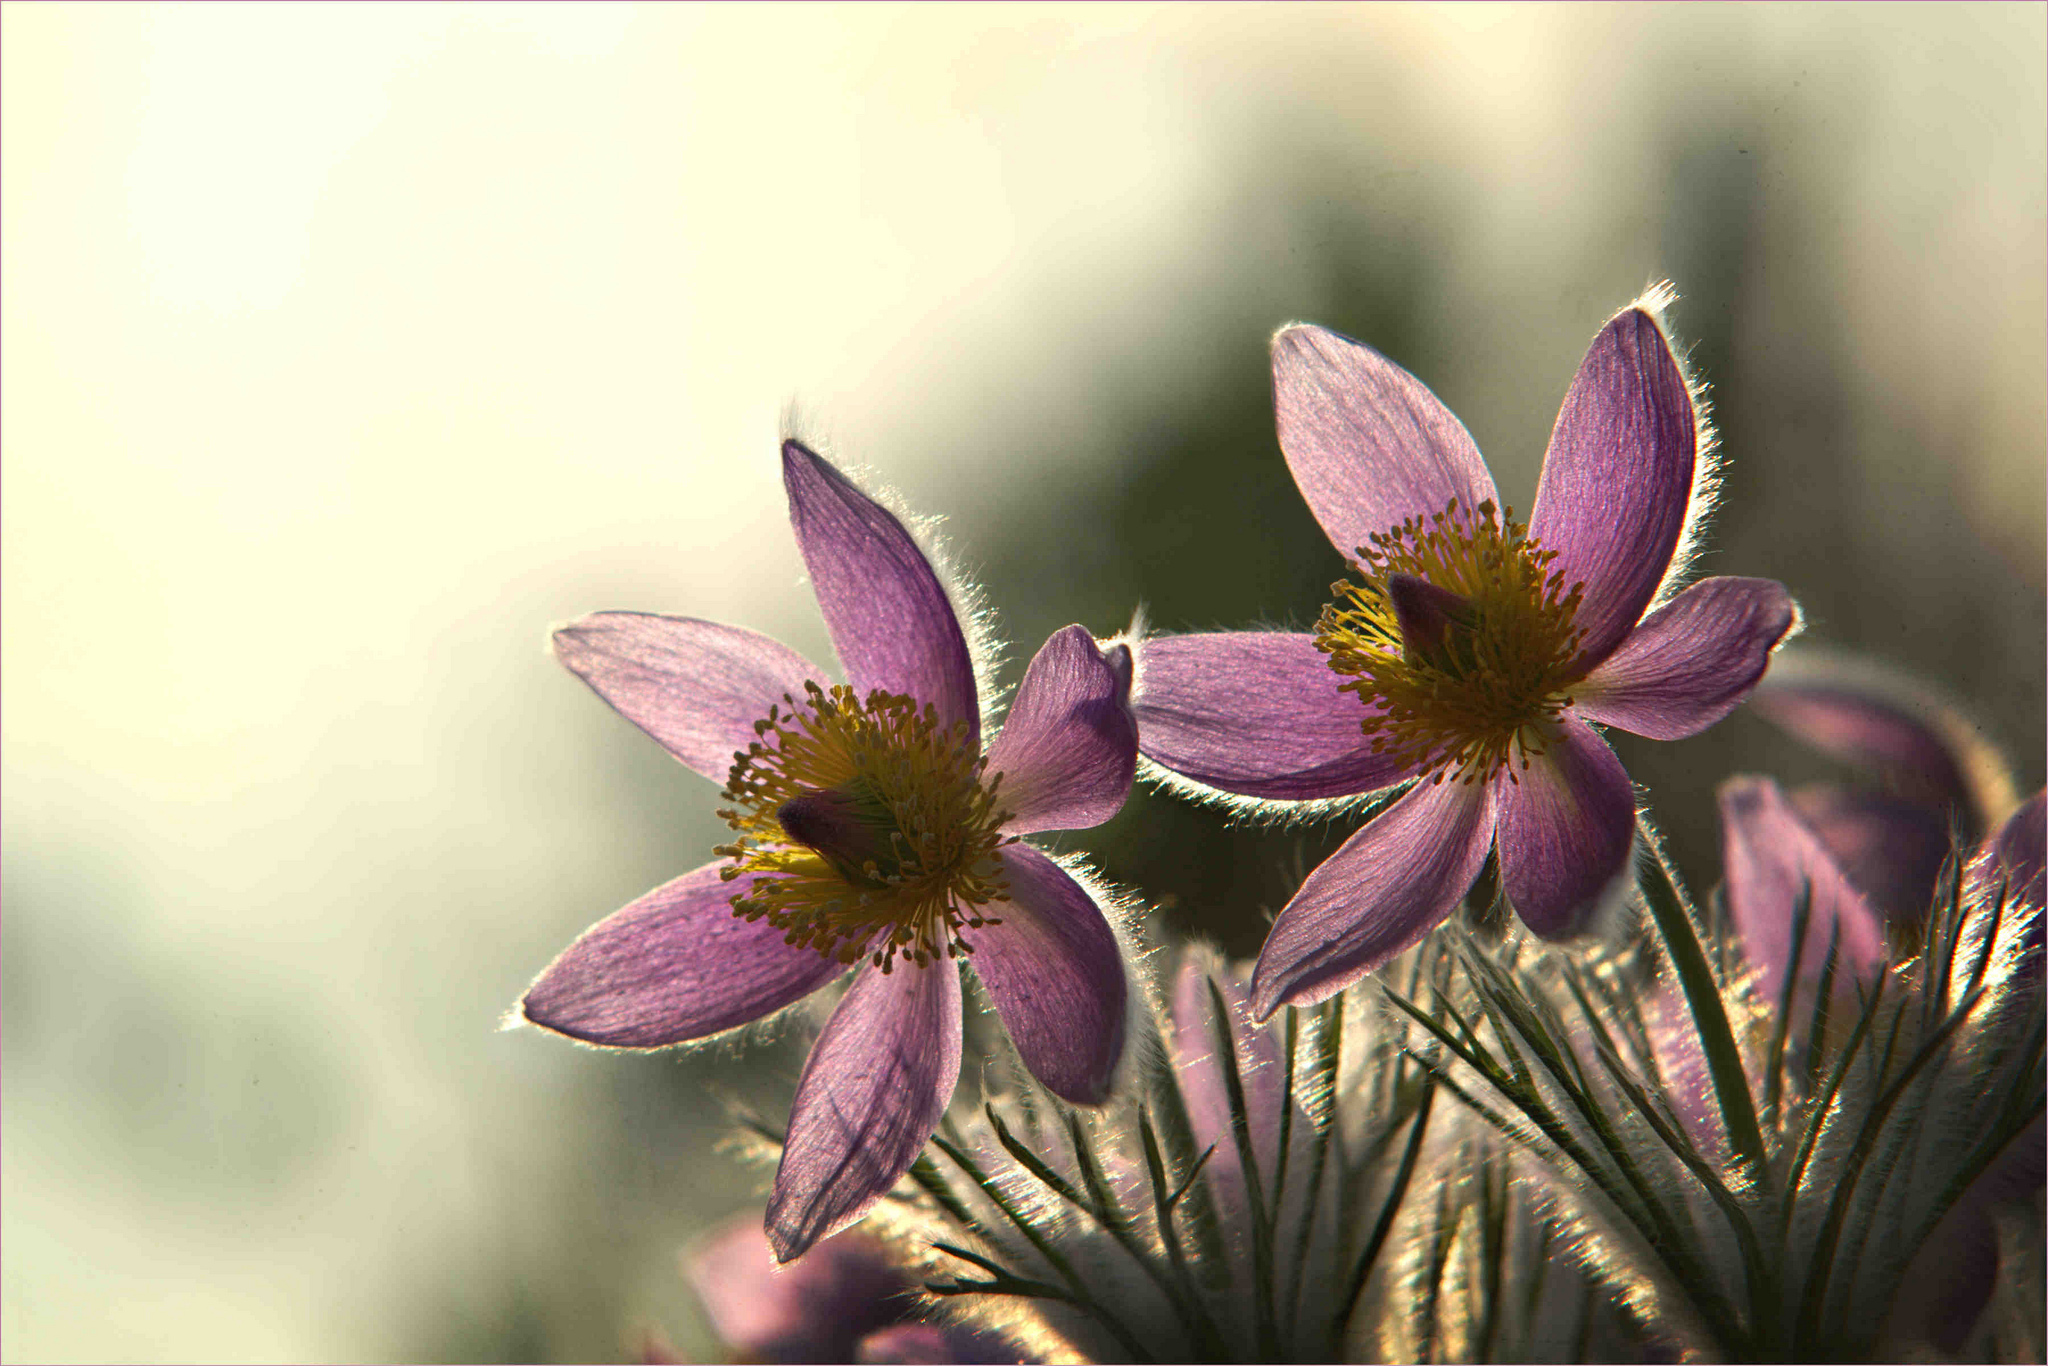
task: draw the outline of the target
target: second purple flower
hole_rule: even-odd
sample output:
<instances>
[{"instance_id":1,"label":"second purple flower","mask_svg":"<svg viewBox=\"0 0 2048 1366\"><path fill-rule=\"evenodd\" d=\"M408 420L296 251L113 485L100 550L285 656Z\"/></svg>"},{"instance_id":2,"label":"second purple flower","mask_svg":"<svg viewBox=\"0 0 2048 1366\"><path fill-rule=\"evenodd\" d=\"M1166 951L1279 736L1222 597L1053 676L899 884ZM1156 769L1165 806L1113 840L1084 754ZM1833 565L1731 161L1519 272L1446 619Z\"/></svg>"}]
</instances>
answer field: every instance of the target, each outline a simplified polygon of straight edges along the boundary
<instances>
[{"instance_id":1,"label":"second purple flower","mask_svg":"<svg viewBox=\"0 0 2048 1366\"><path fill-rule=\"evenodd\" d=\"M1285 808L1414 784L1313 871L1274 923L1253 979L1256 1013L1326 998L1401 952L1448 915L1497 848L1502 890L1523 921L1546 938L1575 934L1600 892L1623 872L1633 839L1636 797L1625 770L1589 722L1666 740L1692 735L1724 717L1755 683L1797 614L1782 585L1762 579L1711 577L1674 592L1683 541L1702 506L1702 433L1690 389L1655 315L1657 298L1619 313L1597 336L1561 405L1528 525L1504 508L1470 434L1421 382L1370 348L1315 326L1283 328L1272 344L1279 441L1304 500L1352 569L1311 633L1235 632L1158 638L1144 645L1135 702L1144 756L1196 789Z\"/></svg>"}]
</instances>

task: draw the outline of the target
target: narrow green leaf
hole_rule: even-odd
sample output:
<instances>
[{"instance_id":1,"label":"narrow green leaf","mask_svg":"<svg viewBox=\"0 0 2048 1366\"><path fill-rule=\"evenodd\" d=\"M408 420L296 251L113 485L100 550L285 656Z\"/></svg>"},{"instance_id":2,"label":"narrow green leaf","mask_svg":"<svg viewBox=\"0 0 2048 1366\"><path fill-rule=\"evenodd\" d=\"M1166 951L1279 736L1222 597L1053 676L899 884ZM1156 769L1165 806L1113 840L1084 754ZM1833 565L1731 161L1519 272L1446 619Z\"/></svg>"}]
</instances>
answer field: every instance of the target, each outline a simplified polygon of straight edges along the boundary
<instances>
[{"instance_id":1,"label":"narrow green leaf","mask_svg":"<svg viewBox=\"0 0 2048 1366\"><path fill-rule=\"evenodd\" d=\"M1273 1226L1264 1200L1263 1187L1235 1044L1235 1022L1222 991L1212 979L1208 983L1216 1052L1224 1079L1231 1116L1232 1134L1239 1157L1252 1228L1254 1259L1254 1303L1260 1354L1269 1360L1278 1355L1272 1251Z\"/></svg>"},{"instance_id":2,"label":"narrow green leaf","mask_svg":"<svg viewBox=\"0 0 2048 1366\"><path fill-rule=\"evenodd\" d=\"M1645 814L1639 821L1639 830L1652 855L1650 875L1640 886L1693 1015L1713 1083L1714 1093L1736 1158L1760 1178L1765 1173L1765 1147L1746 1073L1714 977L1703 955L1688 903L1652 823Z\"/></svg>"},{"instance_id":3,"label":"narrow green leaf","mask_svg":"<svg viewBox=\"0 0 2048 1366\"><path fill-rule=\"evenodd\" d=\"M1799 977L1812 910L1812 889L1810 880L1802 878L1800 890L1794 904L1791 950L1780 993L1778 1017L1773 1030L1766 1063L1767 1077L1766 1112L1771 1127L1776 1128L1783 1091L1783 1061L1793 1010L1793 998Z\"/></svg>"},{"instance_id":4,"label":"narrow green leaf","mask_svg":"<svg viewBox=\"0 0 2048 1366\"><path fill-rule=\"evenodd\" d=\"M1329 1334L1329 1345L1333 1353L1342 1348L1367 1280L1386 1241L1410 1183L1426 1132L1434 1097L1434 1087L1426 1087L1413 1119L1409 1138L1399 1166L1382 1204L1371 1234L1361 1251L1346 1282L1345 1293L1339 1297Z\"/></svg>"}]
</instances>

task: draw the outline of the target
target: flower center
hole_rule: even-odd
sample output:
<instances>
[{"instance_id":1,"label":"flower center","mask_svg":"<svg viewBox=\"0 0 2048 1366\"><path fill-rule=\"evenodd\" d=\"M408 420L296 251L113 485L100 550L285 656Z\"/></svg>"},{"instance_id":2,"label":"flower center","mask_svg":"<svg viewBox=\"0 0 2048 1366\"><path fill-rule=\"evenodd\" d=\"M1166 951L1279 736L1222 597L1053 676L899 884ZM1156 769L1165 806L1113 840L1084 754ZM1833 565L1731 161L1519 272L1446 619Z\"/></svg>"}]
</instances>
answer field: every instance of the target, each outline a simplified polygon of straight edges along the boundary
<instances>
[{"instance_id":1,"label":"flower center","mask_svg":"<svg viewBox=\"0 0 2048 1366\"><path fill-rule=\"evenodd\" d=\"M755 874L749 893L732 898L733 912L749 922L765 918L794 943L850 964L869 954L885 973L898 952L921 967L942 956L970 951L958 931L1001 923L982 909L1008 898L997 848L1008 841L999 832L1008 815L995 805L1001 774L985 775L986 763L963 722L943 729L929 704L921 710L910 697L876 690L860 700L850 687L806 683L802 702L789 695L754 726L758 739L736 757L723 795L735 808L719 812L739 837L714 851L730 858L723 879Z\"/></svg>"},{"instance_id":2,"label":"flower center","mask_svg":"<svg viewBox=\"0 0 2048 1366\"><path fill-rule=\"evenodd\" d=\"M1468 510L1454 499L1443 512L1410 519L1359 548L1352 568L1362 582L1339 581L1317 624L1315 644L1368 709L1361 725L1374 753L1390 753L1438 783L1448 776L1469 784L1506 770L1510 780L1544 749L1548 727L1572 701L1565 690L1585 674L1577 662L1584 633L1573 626L1584 584L1565 585L1548 567L1558 552L1541 548L1509 511L1501 516L1490 500Z\"/></svg>"}]
</instances>

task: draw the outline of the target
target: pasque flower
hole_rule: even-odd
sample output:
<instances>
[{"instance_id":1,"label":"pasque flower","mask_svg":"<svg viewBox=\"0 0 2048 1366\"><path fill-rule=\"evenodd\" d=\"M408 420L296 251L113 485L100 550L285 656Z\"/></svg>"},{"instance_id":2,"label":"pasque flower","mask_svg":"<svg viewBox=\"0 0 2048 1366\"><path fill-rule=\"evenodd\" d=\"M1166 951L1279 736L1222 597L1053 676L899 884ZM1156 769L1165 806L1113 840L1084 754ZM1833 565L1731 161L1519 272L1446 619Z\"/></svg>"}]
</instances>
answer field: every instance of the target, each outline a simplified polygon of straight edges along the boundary
<instances>
[{"instance_id":1,"label":"pasque flower","mask_svg":"<svg viewBox=\"0 0 2048 1366\"><path fill-rule=\"evenodd\" d=\"M778 1266L756 1220L743 1213L711 1232L684 1256L684 1270L721 1339L746 1360L765 1362L923 1362L986 1363L1017 1362L1021 1354L993 1333L940 1321L920 1312L913 1285L883 1241L857 1228L824 1239L794 1265Z\"/></svg>"},{"instance_id":2,"label":"pasque flower","mask_svg":"<svg viewBox=\"0 0 2048 1366\"><path fill-rule=\"evenodd\" d=\"M1750 708L1800 740L1877 782L1809 782L1786 791L1785 799L1854 885L1896 926L1915 926L1925 917L1956 830L1973 842L1997 827L2020 803L2005 760L1963 709L1916 680L1865 658L1806 644L1780 652L1750 698Z\"/></svg>"},{"instance_id":3,"label":"pasque flower","mask_svg":"<svg viewBox=\"0 0 2048 1366\"><path fill-rule=\"evenodd\" d=\"M1524 922L1545 938L1575 934L1601 890L1623 871L1632 842L1636 800L1626 772L1589 722L1668 740L1695 734L1726 715L1757 680L1797 612L1779 583L1717 576L1678 589L1687 535L1703 510L1707 444L1691 391L1654 312L1664 297L1656 293L1614 317L1596 337L1560 409L1528 524L1502 505L1470 435L1423 384L1370 348L1315 326L1288 326L1273 341L1279 443L1306 502L1351 569L1312 633L1234 632L1158 638L1144 645L1135 702L1144 756L1194 789L1285 810L1413 784L1310 875L1276 920L1257 966L1252 995L1258 1013L1323 999L1399 953L1447 916L1497 848L1501 889Z\"/></svg>"},{"instance_id":4,"label":"pasque flower","mask_svg":"<svg viewBox=\"0 0 2048 1366\"><path fill-rule=\"evenodd\" d=\"M556 655L611 705L695 771L722 783L735 838L715 860L656 889L591 928L538 977L518 1007L525 1020L588 1044L652 1049L719 1034L782 1009L856 968L801 1075L765 1225L776 1256L785 1261L857 1218L910 1167L950 1100L961 1064L962 998L957 959L971 962L1026 1067L1052 1092L1077 1104L1103 1101L1123 1051L1129 991L1121 947L1094 894L1060 863L1017 838L1030 832L1090 827L1114 815L1126 798L1136 761L1128 647L1102 648L1078 625L1055 632L1030 663L1000 735L983 751L979 686L966 636L944 586L903 524L823 459L793 440L782 448L792 525L848 682L837 685L784 645L747 629L687 618L616 612L590 615L554 633Z\"/></svg>"},{"instance_id":5,"label":"pasque flower","mask_svg":"<svg viewBox=\"0 0 2048 1366\"><path fill-rule=\"evenodd\" d=\"M1765 1002L1788 1008L1833 966L1840 996L1862 998L1900 952L1887 944L1887 918L1841 863L1842 828L1816 824L1769 778L1740 775L1720 787L1727 903L1743 956L1758 970L1757 989ZM1991 1298L2001 1264L1993 1211L2000 1205L2025 1200L2043 1184L2043 1132L2040 1116L1988 1160L1925 1237L1889 1310L1889 1331L1903 1340L1929 1342L1955 1355ZM1951 976L1993 983L2039 981L2048 794L2037 793L1959 861L1960 930L1946 946L1931 943L1922 952L1951 954L1965 964ZM1900 709L1887 714L1869 694L1849 688L1833 696L1803 684L1795 694L1795 722L1816 735L1839 737L1840 752L1953 758L1953 769L1927 761L1923 770L1962 772L1961 755L1932 732L1914 733L1920 719ZM1696 1039L1681 1026L1653 1032L1684 1074L1703 1075ZM1696 1087L1678 1109L1694 1133L1714 1138ZM1993 1015L2014 1038L2024 1037L2025 1023ZM2009 789L1994 755L1995 791ZM1970 784L1953 787L1957 803L1969 796ZM1807 925L1803 942L1793 942L1801 919ZM1910 827L1897 820L1898 838L1910 836Z\"/></svg>"}]
</instances>

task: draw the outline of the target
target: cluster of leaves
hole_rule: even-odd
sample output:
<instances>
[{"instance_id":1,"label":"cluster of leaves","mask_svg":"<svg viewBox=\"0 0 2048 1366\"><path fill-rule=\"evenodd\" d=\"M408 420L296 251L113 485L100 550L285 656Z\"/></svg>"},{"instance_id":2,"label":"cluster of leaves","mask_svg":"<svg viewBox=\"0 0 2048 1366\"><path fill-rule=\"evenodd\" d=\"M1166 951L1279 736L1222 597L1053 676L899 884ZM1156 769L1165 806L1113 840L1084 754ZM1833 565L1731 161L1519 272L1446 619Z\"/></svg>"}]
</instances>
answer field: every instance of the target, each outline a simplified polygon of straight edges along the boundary
<instances>
[{"instance_id":1,"label":"cluster of leaves","mask_svg":"<svg viewBox=\"0 0 2048 1366\"><path fill-rule=\"evenodd\" d=\"M1590 959L1464 944L1441 953L1423 992L1387 993L1411 1024L1425 1070L1550 1175L1544 1206L1573 1231L1588 1268L1614 1290L1640 1323L1676 1348L1736 1360L1846 1360L1924 1345L1905 1314L1908 1269L1977 1181L2035 1137L2043 1106L2043 1013L2020 903L1965 894L1951 863L1915 954L1899 947L1869 982L1845 982L1832 941L1815 984L1802 991L1797 953L1777 1001L1758 1001L1734 936L1689 902L1652 834L1641 895L1658 933L1639 948ZM1811 897L1796 906L1791 944L1805 945ZM1977 1342L1980 1351L2039 1352L2038 1344ZM1675 982L1658 1012L1652 981Z\"/></svg>"},{"instance_id":2,"label":"cluster of leaves","mask_svg":"<svg viewBox=\"0 0 2048 1366\"><path fill-rule=\"evenodd\" d=\"M1252 1025L1234 983L1220 973L1203 979L1201 1016L1210 1051L1176 1061L1161 1029L1153 1041L1142 1086L1127 1110L1096 1118L1060 1106L1016 1075L968 1123L947 1122L911 1175L923 1196L911 1218L938 1213L951 1233L930 1243L951 1265L933 1267L932 1293L961 1300L1021 1300L1046 1331L1093 1359L1314 1360L1336 1356L1372 1324L1371 1289L1431 1130L1434 1090L1423 1073L1343 1000L1285 1013L1267 1029ZM1278 1087L1259 1086L1253 1068L1278 1062ZM1220 1110L1192 1083L1198 1071L1222 1093ZM1278 1057L1259 1058L1261 1042L1278 1045ZM1025 1337L1015 1314L1004 1325Z\"/></svg>"}]
</instances>

